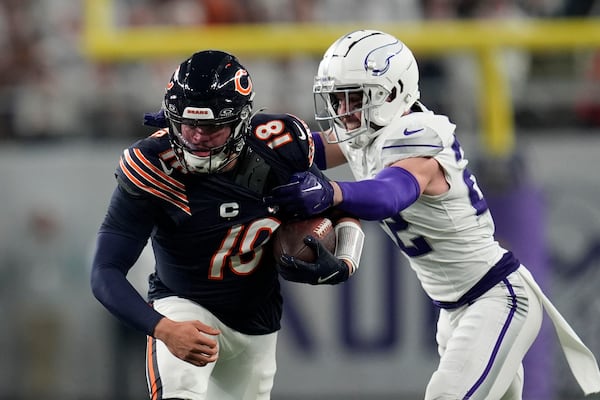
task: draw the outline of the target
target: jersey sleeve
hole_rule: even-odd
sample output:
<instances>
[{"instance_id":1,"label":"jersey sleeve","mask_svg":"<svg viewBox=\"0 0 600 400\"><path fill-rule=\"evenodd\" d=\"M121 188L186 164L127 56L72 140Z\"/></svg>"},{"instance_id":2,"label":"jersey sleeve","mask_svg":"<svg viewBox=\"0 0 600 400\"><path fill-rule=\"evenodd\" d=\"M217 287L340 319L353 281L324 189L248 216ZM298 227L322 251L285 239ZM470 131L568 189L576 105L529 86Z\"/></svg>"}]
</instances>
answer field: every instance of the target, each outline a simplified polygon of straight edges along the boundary
<instances>
[{"instance_id":1,"label":"jersey sleeve","mask_svg":"<svg viewBox=\"0 0 600 400\"><path fill-rule=\"evenodd\" d=\"M147 241L153 227L153 217L147 200L140 197L133 197L124 191L122 187L117 187L114 192L104 220L98 234L95 253L92 265L91 278L91 286L94 296L108 309L123 322L149 335L153 333L154 328L162 316L151 308L126 278L128 272L138 258Z\"/></svg>"},{"instance_id":2,"label":"jersey sleeve","mask_svg":"<svg viewBox=\"0 0 600 400\"><path fill-rule=\"evenodd\" d=\"M397 120L398 123L393 124L387 127L381 138L381 152L382 162L385 167L403 159L415 157L434 157L444 150L450 143L454 130L454 125L449 122L447 118L443 118L425 113L414 113Z\"/></svg>"},{"instance_id":3,"label":"jersey sleeve","mask_svg":"<svg viewBox=\"0 0 600 400\"><path fill-rule=\"evenodd\" d=\"M91 286L94 296L109 310L123 322L149 335L153 333L154 327L162 316L151 308L148 304L129 282L127 278L128 271L132 268L147 243L153 229L156 215L156 204L151 196L135 185L135 180L128 178L132 174L126 172L130 166L122 159L117 171L118 185L114 191L104 219L98 233L91 274Z\"/></svg>"},{"instance_id":4,"label":"jersey sleeve","mask_svg":"<svg viewBox=\"0 0 600 400\"><path fill-rule=\"evenodd\" d=\"M250 133L251 139L261 147L272 149L266 152L273 155L277 158L276 162L281 165L294 172L305 171L311 168L314 160L315 148L314 142L308 126L304 121L290 114L257 114L252 120Z\"/></svg>"}]
</instances>

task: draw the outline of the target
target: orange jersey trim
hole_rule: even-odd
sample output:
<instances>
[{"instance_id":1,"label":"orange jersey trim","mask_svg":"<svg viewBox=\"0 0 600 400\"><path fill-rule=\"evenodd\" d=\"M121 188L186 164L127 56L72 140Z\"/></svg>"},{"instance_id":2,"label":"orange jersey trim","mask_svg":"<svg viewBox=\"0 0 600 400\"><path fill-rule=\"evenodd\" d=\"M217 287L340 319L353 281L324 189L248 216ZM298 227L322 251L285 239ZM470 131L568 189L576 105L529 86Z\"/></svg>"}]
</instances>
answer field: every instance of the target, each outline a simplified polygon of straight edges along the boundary
<instances>
[{"instance_id":1,"label":"orange jersey trim","mask_svg":"<svg viewBox=\"0 0 600 400\"><path fill-rule=\"evenodd\" d=\"M129 150L125 150L120 162L121 169L130 181L139 188L174 205L179 208L187 214L191 216L191 210L189 206L189 201L185 192L185 186L178 181L170 177L151 164L137 148L133 150L138 161L132 156ZM149 168L150 172L147 172L143 167Z\"/></svg>"}]
</instances>

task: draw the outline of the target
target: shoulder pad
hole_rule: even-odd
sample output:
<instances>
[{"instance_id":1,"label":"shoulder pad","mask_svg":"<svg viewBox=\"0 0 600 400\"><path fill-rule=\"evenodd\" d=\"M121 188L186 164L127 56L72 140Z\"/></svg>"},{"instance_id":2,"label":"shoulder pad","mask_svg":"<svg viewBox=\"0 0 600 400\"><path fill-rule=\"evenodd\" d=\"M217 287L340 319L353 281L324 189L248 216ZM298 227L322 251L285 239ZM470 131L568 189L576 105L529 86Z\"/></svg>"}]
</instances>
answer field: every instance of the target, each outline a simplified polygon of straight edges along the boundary
<instances>
[{"instance_id":1,"label":"shoulder pad","mask_svg":"<svg viewBox=\"0 0 600 400\"><path fill-rule=\"evenodd\" d=\"M451 144L450 141L453 135L455 125L449 122L447 118L442 116L437 116L431 113L422 113L418 112L404 116L396 120L385 128L385 130L379 138L381 146L382 161L384 165L389 165L402 159L414 157L432 157L438 154L447 146Z\"/></svg>"},{"instance_id":2,"label":"shoulder pad","mask_svg":"<svg viewBox=\"0 0 600 400\"><path fill-rule=\"evenodd\" d=\"M314 144L310 130L304 121L290 114L257 114L252 119L250 126L250 140L258 145L258 147L267 147L271 149L290 167L295 171L302 171L306 170L312 166L314 157Z\"/></svg>"},{"instance_id":3,"label":"shoulder pad","mask_svg":"<svg viewBox=\"0 0 600 400\"><path fill-rule=\"evenodd\" d=\"M153 135L136 143L123 151L116 172L117 179L120 185L129 193L137 193L138 195L154 197L167 202L179 208L185 212L191 214L184 184L176 178L178 162L167 140Z\"/></svg>"}]
</instances>

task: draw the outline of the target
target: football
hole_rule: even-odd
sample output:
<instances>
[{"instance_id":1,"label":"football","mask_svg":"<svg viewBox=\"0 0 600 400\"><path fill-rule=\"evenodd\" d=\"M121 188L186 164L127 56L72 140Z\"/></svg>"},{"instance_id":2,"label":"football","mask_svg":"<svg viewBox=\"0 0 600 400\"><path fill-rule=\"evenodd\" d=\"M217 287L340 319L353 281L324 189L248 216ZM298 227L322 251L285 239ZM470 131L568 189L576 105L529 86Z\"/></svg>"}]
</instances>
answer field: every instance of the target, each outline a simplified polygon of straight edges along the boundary
<instances>
[{"instance_id":1,"label":"football","mask_svg":"<svg viewBox=\"0 0 600 400\"><path fill-rule=\"evenodd\" d=\"M316 255L312 249L305 244L303 240L305 236L310 235L321 241L325 248L332 252L335 250L336 238L332 220L322 217L316 217L308 219L295 220L282 223L275 233L273 247L273 255L277 261L283 253L307 262L314 262L316 259Z\"/></svg>"}]
</instances>

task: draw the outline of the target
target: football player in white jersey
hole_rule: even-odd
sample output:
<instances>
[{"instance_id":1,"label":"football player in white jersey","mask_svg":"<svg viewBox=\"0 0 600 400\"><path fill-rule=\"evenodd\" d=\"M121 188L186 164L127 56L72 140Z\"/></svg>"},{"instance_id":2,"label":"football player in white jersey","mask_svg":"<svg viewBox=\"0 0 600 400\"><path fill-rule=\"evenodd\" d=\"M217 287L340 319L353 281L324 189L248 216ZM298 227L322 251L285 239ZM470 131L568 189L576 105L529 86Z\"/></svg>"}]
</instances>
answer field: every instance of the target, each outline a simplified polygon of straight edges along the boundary
<instances>
[{"instance_id":1,"label":"football player in white jersey","mask_svg":"<svg viewBox=\"0 0 600 400\"><path fill-rule=\"evenodd\" d=\"M529 272L511 252L501 246L494 237L494 223L486 202L454 133L455 125L445 116L434 114L420 102L418 66L411 50L398 39L386 33L372 30L359 30L342 36L329 47L319 65L314 84L315 116L322 129L321 133L313 133L317 146L315 158L321 170L348 162L356 182L337 182L324 180L307 172L295 174L289 184L276 188L267 201L295 214L310 215L321 212L334 205L364 220L378 220L386 232L407 256L426 293L440 309L436 338L440 357L439 364L426 387L425 400L486 399L521 399L524 375L522 360L539 332L544 308L552 320L573 374L586 394L600 391L600 372L595 358L542 292ZM285 257L280 261L282 268L303 268L293 258Z\"/></svg>"}]
</instances>

